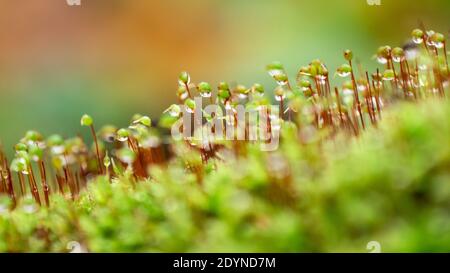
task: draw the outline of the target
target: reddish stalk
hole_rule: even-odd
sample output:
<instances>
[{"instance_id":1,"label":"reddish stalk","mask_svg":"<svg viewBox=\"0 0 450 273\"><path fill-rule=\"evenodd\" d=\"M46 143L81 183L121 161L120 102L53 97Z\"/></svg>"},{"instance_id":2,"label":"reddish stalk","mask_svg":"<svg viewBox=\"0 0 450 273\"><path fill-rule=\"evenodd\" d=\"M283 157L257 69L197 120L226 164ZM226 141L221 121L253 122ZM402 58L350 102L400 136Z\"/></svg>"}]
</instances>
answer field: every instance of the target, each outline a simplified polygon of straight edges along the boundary
<instances>
[{"instance_id":1,"label":"reddish stalk","mask_svg":"<svg viewBox=\"0 0 450 273\"><path fill-rule=\"evenodd\" d=\"M88 127L90 127L91 131L94 141L96 149L97 158L98 162L99 173L102 174L103 174L102 162L101 159L99 149L98 142L95 129L93 124L92 124Z\"/></svg>"},{"instance_id":2,"label":"reddish stalk","mask_svg":"<svg viewBox=\"0 0 450 273\"><path fill-rule=\"evenodd\" d=\"M38 162L39 166L39 170L41 178L41 183L45 198L46 205L47 207L50 205L49 198L49 187L47 183L46 173L45 169L45 165L43 161L41 160Z\"/></svg>"},{"instance_id":3,"label":"reddish stalk","mask_svg":"<svg viewBox=\"0 0 450 273\"><path fill-rule=\"evenodd\" d=\"M448 61L447 52L446 45L446 41L444 41L443 44L443 51L446 64L447 72L448 73L450 74L449 64Z\"/></svg>"},{"instance_id":4,"label":"reddish stalk","mask_svg":"<svg viewBox=\"0 0 450 273\"><path fill-rule=\"evenodd\" d=\"M73 186L70 180L70 179L67 168L65 167L63 168L64 172L64 179L68 186L70 191L72 200L75 200L75 194Z\"/></svg>"},{"instance_id":5,"label":"reddish stalk","mask_svg":"<svg viewBox=\"0 0 450 273\"><path fill-rule=\"evenodd\" d=\"M8 192L13 202L13 207L15 207L16 203L16 198L14 190L13 183L11 175L11 171L8 165L7 159L5 157L5 163L8 176Z\"/></svg>"},{"instance_id":6,"label":"reddish stalk","mask_svg":"<svg viewBox=\"0 0 450 273\"><path fill-rule=\"evenodd\" d=\"M380 97L379 87L375 87L375 84L373 79L372 82L372 86L375 91L376 103L377 111L379 119L381 120L382 116L381 117L380 100L379 95Z\"/></svg>"},{"instance_id":7,"label":"reddish stalk","mask_svg":"<svg viewBox=\"0 0 450 273\"><path fill-rule=\"evenodd\" d=\"M192 98L192 97L188 83L184 83L184 84L186 88L186 90L188 93L189 98L193 99Z\"/></svg>"},{"instance_id":8,"label":"reddish stalk","mask_svg":"<svg viewBox=\"0 0 450 273\"><path fill-rule=\"evenodd\" d=\"M339 88L335 87L335 92L337 103L339 114L341 126L343 123L342 109L341 106L340 98L339 94L338 89Z\"/></svg>"},{"instance_id":9,"label":"reddish stalk","mask_svg":"<svg viewBox=\"0 0 450 273\"><path fill-rule=\"evenodd\" d=\"M281 95L280 100L280 108L279 112L280 110L279 116L282 120L283 119L284 107L284 99Z\"/></svg>"},{"instance_id":10,"label":"reddish stalk","mask_svg":"<svg viewBox=\"0 0 450 273\"><path fill-rule=\"evenodd\" d=\"M41 202L39 193L35 179L33 171L31 167L32 166L28 166L28 181L30 185L30 188L34 197L36 201L39 205L40 206L42 205Z\"/></svg>"},{"instance_id":11,"label":"reddish stalk","mask_svg":"<svg viewBox=\"0 0 450 273\"><path fill-rule=\"evenodd\" d=\"M19 179L20 187L22 196L25 196L26 194L26 189L24 181L24 178L22 172L18 172L17 174Z\"/></svg>"},{"instance_id":12,"label":"reddish stalk","mask_svg":"<svg viewBox=\"0 0 450 273\"><path fill-rule=\"evenodd\" d=\"M3 178L3 176L0 172L0 183L1 181L0 187L0 191L1 193L6 192L6 184Z\"/></svg>"},{"instance_id":13,"label":"reddish stalk","mask_svg":"<svg viewBox=\"0 0 450 273\"><path fill-rule=\"evenodd\" d=\"M60 193L64 196L65 192L64 194L64 184L61 177L57 174L56 175L56 179Z\"/></svg>"},{"instance_id":14,"label":"reddish stalk","mask_svg":"<svg viewBox=\"0 0 450 273\"><path fill-rule=\"evenodd\" d=\"M366 76L367 84L366 84L368 92L369 100L368 98L367 106L369 110L369 114L373 123L376 123L376 117L374 112L373 99L372 92L370 84L370 81L367 70L366 72Z\"/></svg>"},{"instance_id":15,"label":"reddish stalk","mask_svg":"<svg viewBox=\"0 0 450 273\"><path fill-rule=\"evenodd\" d=\"M349 60L349 64L351 69L351 76L353 88L354 93L355 101L357 105L357 109L359 113L361 122L363 129L365 129L365 125L360 102L358 93L357 88L355 77L354 75L352 62L353 61Z\"/></svg>"}]
</instances>

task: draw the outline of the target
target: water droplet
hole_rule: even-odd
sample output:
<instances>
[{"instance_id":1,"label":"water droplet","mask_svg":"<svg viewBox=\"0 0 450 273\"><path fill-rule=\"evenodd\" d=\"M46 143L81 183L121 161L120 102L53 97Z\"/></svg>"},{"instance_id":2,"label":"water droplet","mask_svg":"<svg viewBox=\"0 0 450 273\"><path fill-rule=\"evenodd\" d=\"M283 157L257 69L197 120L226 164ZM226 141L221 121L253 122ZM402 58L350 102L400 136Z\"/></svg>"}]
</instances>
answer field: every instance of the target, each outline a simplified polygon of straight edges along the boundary
<instances>
[{"instance_id":1,"label":"water droplet","mask_svg":"<svg viewBox=\"0 0 450 273\"><path fill-rule=\"evenodd\" d=\"M3 204L0 204L0 214L4 214L8 212L8 207Z\"/></svg>"},{"instance_id":2,"label":"water droplet","mask_svg":"<svg viewBox=\"0 0 450 273\"><path fill-rule=\"evenodd\" d=\"M63 145L60 145L56 146L52 146L51 149L51 153L55 155L60 154L62 154L64 151L64 147Z\"/></svg>"},{"instance_id":3,"label":"water droplet","mask_svg":"<svg viewBox=\"0 0 450 273\"><path fill-rule=\"evenodd\" d=\"M185 93L180 93L179 96L180 99L182 100L186 99L189 95L188 92L183 92Z\"/></svg>"},{"instance_id":4,"label":"water droplet","mask_svg":"<svg viewBox=\"0 0 450 273\"><path fill-rule=\"evenodd\" d=\"M284 71L279 69L272 69L268 71L269 75L273 77L277 77L276 76L284 74Z\"/></svg>"},{"instance_id":5,"label":"water droplet","mask_svg":"<svg viewBox=\"0 0 450 273\"><path fill-rule=\"evenodd\" d=\"M211 97L212 93L210 92L200 92L201 97L206 98L207 98Z\"/></svg>"},{"instance_id":6,"label":"water droplet","mask_svg":"<svg viewBox=\"0 0 450 273\"><path fill-rule=\"evenodd\" d=\"M35 205L33 204L28 204L23 206L23 209L26 213L30 214L34 213L37 209Z\"/></svg>"},{"instance_id":7,"label":"water droplet","mask_svg":"<svg viewBox=\"0 0 450 273\"><path fill-rule=\"evenodd\" d=\"M444 43L442 42L435 42L437 41L431 43L435 46L433 47L435 47L439 49L443 48L444 47Z\"/></svg>"},{"instance_id":8,"label":"water droplet","mask_svg":"<svg viewBox=\"0 0 450 273\"><path fill-rule=\"evenodd\" d=\"M367 90L367 86L364 84L359 84L358 83L357 88L359 92L363 92Z\"/></svg>"},{"instance_id":9,"label":"water droplet","mask_svg":"<svg viewBox=\"0 0 450 273\"><path fill-rule=\"evenodd\" d=\"M423 38L421 37L413 37L412 39L415 44L421 44L423 42Z\"/></svg>"},{"instance_id":10,"label":"water droplet","mask_svg":"<svg viewBox=\"0 0 450 273\"><path fill-rule=\"evenodd\" d=\"M428 69L428 66L425 64L421 64L418 66L419 70L420 70L424 71Z\"/></svg>"},{"instance_id":11,"label":"water droplet","mask_svg":"<svg viewBox=\"0 0 450 273\"><path fill-rule=\"evenodd\" d=\"M140 142L140 146L146 148L154 148L159 146L161 142L159 138L155 136L149 136Z\"/></svg>"},{"instance_id":12,"label":"water droplet","mask_svg":"<svg viewBox=\"0 0 450 273\"><path fill-rule=\"evenodd\" d=\"M378 56L377 59L378 63L382 64L386 64L388 62L387 58L386 58L382 56Z\"/></svg>"},{"instance_id":13,"label":"water droplet","mask_svg":"<svg viewBox=\"0 0 450 273\"><path fill-rule=\"evenodd\" d=\"M419 51L415 49L408 49L410 50L405 50L405 56L407 60L411 60L415 59L418 55Z\"/></svg>"},{"instance_id":14,"label":"water droplet","mask_svg":"<svg viewBox=\"0 0 450 273\"><path fill-rule=\"evenodd\" d=\"M392 58L394 62L399 63L402 61L402 57L398 56L393 56Z\"/></svg>"},{"instance_id":15,"label":"water droplet","mask_svg":"<svg viewBox=\"0 0 450 273\"><path fill-rule=\"evenodd\" d=\"M285 99L286 95L282 94L284 95L276 95L275 98L276 101L280 101Z\"/></svg>"},{"instance_id":16,"label":"water droplet","mask_svg":"<svg viewBox=\"0 0 450 273\"><path fill-rule=\"evenodd\" d=\"M343 78L347 77L352 73L350 72L339 71L337 72L338 76L339 76Z\"/></svg>"},{"instance_id":17,"label":"water droplet","mask_svg":"<svg viewBox=\"0 0 450 273\"><path fill-rule=\"evenodd\" d=\"M348 88L344 88L342 91L342 92L344 96L348 96L353 95L353 90Z\"/></svg>"}]
</instances>

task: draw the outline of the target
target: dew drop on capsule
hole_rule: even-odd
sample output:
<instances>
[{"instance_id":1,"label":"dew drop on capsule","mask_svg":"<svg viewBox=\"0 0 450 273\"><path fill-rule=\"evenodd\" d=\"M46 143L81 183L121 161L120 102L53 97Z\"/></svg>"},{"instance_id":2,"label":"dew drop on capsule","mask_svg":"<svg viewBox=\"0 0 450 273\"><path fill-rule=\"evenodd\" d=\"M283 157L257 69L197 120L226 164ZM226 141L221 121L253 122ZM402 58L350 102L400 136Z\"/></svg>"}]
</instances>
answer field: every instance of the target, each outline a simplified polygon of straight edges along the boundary
<instances>
[{"instance_id":1,"label":"dew drop on capsule","mask_svg":"<svg viewBox=\"0 0 450 273\"><path fill-rule=\"evenodd\" d=\"M378 63L382 64L386 64L388 62L387 58L386 58L382 56L378 56L377 59Z\"/></svg>"},{"instance_id":2,"label":"dew drop on capsule","mask_svg":"<svg viewBox=\"0 0 450 273\"><path fill-rule=\"evenodd\" d=\"M415 44L421 44L423 42L423 38L421 37L413 37L412 39Z\"/></svg>"},{"instance_id":3,"label":"dew drop on capsule","mask_svg":"<svg viewBox=\"0 0 450 273\"><path fill-rule=\"evenodd\" d=\"M201 97L206 98L212 97L211 96L211 94L213 93L209 92L202 92L200 93Z\"/></svg>"},{"instance_id":4,"label":"dew drop on capsule","mask_svg":"<svg viewBox=\"0 0 450 273\"><path fill-rule=\"evenodd\" d=\"M181 112L181 110L180 106L179 106L175 104L174 104L168 108L165 112L168 112L170 116L175 117L179 117Z\"/></svg>"},{"instance_id":5,"label":"dew drop on capsule","mask_svg":"<svg viewBox=\"0 0 450 273\"><path fill-rule=\"evenodd\" d=\"M240 99L245 99L249 96L247 94L243 93L239 93L238 96Z\"/></svg>"},{"instance_id":6,"label":"dew drop on capsule","mask_svg":"<svg viewBox=\"0 0 450 273\"><path fill-rule=\"evenodd\" d=\"M421 44L423 41L423 34L424 34L422 30L420 29L414 29L412 32L412 41L416 44Z\"/></svg>"},{"instance_id":7,"label":"dew drop on capsule","mask_svg":"<svg viewBox=\"0 0 450 273\"><path fill-rule=\"evenodd\" d=\"M119 129L117 132L117 134L116 139L121 142L124 142L128 140L129 132L125 129Z\"/></svg>"}]
</instances>

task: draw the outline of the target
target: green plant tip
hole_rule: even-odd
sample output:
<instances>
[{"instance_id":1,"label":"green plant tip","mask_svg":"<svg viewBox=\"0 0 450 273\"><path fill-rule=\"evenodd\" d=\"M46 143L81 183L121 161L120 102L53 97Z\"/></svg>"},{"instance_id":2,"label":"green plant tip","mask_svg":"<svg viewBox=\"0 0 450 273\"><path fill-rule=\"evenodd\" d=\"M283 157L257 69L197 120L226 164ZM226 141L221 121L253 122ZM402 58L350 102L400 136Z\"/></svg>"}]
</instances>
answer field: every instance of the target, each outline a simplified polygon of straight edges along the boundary
<instances>
[{"instance_id":1,"label":"green plant tip","mask_svg":"<svg viewBox=\"0 0 450 273\"><path fill-rule=\"evenodd\" d=\"M229 89L229 84L226 82L220 82L218 85L218 90L229 90L230 88Z\"/></svg>"},{"instance_id":2,"label":"green plant tip","mask_svg":"<svg viewBox=\"0 0 450 273\"><path fill-rule=\"evenodd\" d=\"M445 36L441 33L434 33L430 38L432 44L437 48L443 48L445 41Z\"/></svg>"},{"instance_id":3,"label":"green plant tip","mask_svg":"<svg viewBox=\"0 0 450 273\"><path fill-rule=\"evenodd\" d=\"M84 126L90 126L93 124L93 120L92 117L86 114L84 114L81 118L81 125Z\"/></svg>"},{"instance_id":4,"label":"green plant tip","mask_svg":"<svg viewBox=\"0 0 450 273\"><path fill-rule=\"evenodd\" d=\"M111 160L108 154L108 152L106 152L106 154L103 160L103 162L104 166L108 169L111 164Z\"/></svg>"},{"instance_id":5,"label":"green plant tip","mask_svg":"<svg viewBox=\"0 0 450 273\"><path fill-rule=\"evenodd\" d=\"M218 97L224 100L226 100L230 98L231 96L231 94L229 90L221 89L218 92Z\"/></svg>"},{"instance_id":6,"label":"green plant tip","mask_svg":"<svg viewBox=\"0 0 450 273\"><path fill-rule=\"evenodd\" d=\"M189 94L185 86L181 85L180 85L177 90L177 96L182 100L186 99L189 95Z\"/></svg>"},{"instance_id":7,"label":"green plant tip","mask_svg":"<svg viewBox=\"0 0 450 273\"><path fill-rule=\"evenodd\" d=\"M255 83L252 87L252 91L255 93L262 94L264 93L264 89L263 85L259 84L260 83Z\"/></svg>"},{"instance_id":8,"label":"green plant tip","mask_svg":"<svg viewBox=\"0 0 450 273\"><path fill-rule=\"evenodd\" d=\"M42 136L39 132L32 130L28 130L30 131L27 131L24 138L26 141L30 141L35 142L40 141L42 140Z\"/></svg>"},{"instance_id":9,"label":"green plant tip","mask_svg":"<svg viewBox=\"0 0 450 273\"><path fill-rule=\"evenodd\" d=\"M347 50L344 51L344 57L347 61L351 61L353 58L353 53L352 51L347 49Z\"/></svg>"},{"instance_id":10,"label":"green plant tip","mask_svg":"<svg viewBox=\"0 0 450 273\"><path fill-rule=\"evenodd\" d=\"M17 157L12 160L10 167L11 170L15 172L20 172L24 174L28 174L27 167L27 162L24 158L20 157Z\"/></svg>"},{"instance_id":11,"label":"green plant tip","mask_svg":"<svg viewBox=\"0 0 450 273\"><path fill-rule=\"evenodd\" d=\"M61 135L54 134L47 138L47 145L51 147L54 146L59 146L64 144L64 140Z\"/></svg>"},{"instance_id":12,"label":"green plant tip","mask_svg":"<svg viewBox=\"0 0 450 273\"><path fill-rule=\"evenodd\" d=\"M181 113L181 109L179 105L176 104L172 104L171 106L164 111L164 113L169 113L170 116L175 117L179 117Z\"/></svg>"},{"instance_id":13,"label":"green plant tip","mask_svg":"<svg viewBox=\"0 0 450 273\"><path fill-rule=\"evenodd\" d=\"M412 37L415 38L422 38L424 34L424 32L420 29L414 29L411 34Z\"/></svg>"},{"instance_id":14,"label":"green plant tip","mask_svg":"<svg viewBox=\"0 0 450 273\"><path fill-rule=\"evenodd\" d=\"M280 63L282 62L274 61L276 62L272 62L272 63L267 65L266 68L268 71L275 70L283 70L284 68L284 66Z\"/></svg>"},{"instance_id":15,"label":"green plant tip","mask_svg":"<svg viewBox=\"0 0 450 273\"><path fill-rule=\"evenodd\" d=\"M193 112L195 110L196 106L196 105L195 101L191 99L187 99L185 102L185 106L187 107L187 111L189 112Z\"/></svg>"},{"instance_id":16,"label":"green plant tip","mask_svg":"<svg viewBox=\"0 0 450 273\"><path fill-rule=\"evenodd\" d=\"M394 79L395 75L394 71L392 69L388 69L384 71L383 76L383 80L388 81L390 81Z\"/></svg>"},{"instance_id":17,"label":"green plant tip","mask_svg":"<svg viewBox=\"0 0 450 273\"><path fill-rule=\"evenodd\" d=\"M413 42L417 44L421 44L423 41L424 36L424 32L420 29L414 29L411 34Z\"/></svg>"},{"instance_id":18,"label":"green plant tip","mask_svg":"<svg viewBox=\"0 0 450 273\"><path fill-rule=\"evenodd\" d=\"M34 144L29 146L28 153L30 157L33 161L37 161L42 160L43 156L43 150L37 145Z\"/></svg>"},{"instance_id":19,"label":"green plant tip","mask_svg":"<svg viewBox=\"0 0 450 273\"><path fill-rule=\"evenodd\" d=\"M209 83L205 82L200 82L197 86L198 89L202 96L209 96L210 92L211 94L212 89Z\"/></svg>"},{"instance_id":20,"label":"green plant tip","mask_svg":"<svg viewBox=\"0 0 450 273\"><path fill-rule=\"evenodd\" d=\"M15 145L14 148L16 152L21 151L26 151L28 150L28 146L26 144L22 143L19 143Z\"/></svg>"},{"instance_id":21,"label":"green plant tip","mask_svg":"<svg viewBox=\"0 0 450 273\"><path fill-rule=\"evenodd\" d=\"M338 68L336 73L341 77L346 77L350 75L352 71L352 69L350 65L348 64L343 64L339 67Z\"/></svg>"},{"instance_id":22,"label":"green plant tip","mask_svg":"<svg viewBox=\"0 0 450 273\"><path fill-rule=\"evenodd\" d=\"M308 90L311 85L310 81L306 79L301 79L298 83L299 86L303 88L308 88Z\"/></svg>"},{"instance_id":23,"label":"green plant tip","mask_svg":"<svg viewBox=\"0 0 450 273\"><path fill-rule=\"evenodd\" d=\"M134 120L133 123L134 124L141 124L145 126L150 127L151 125L151 119L147 116L142 116L139 118Z\"/></svg>"},{"instance_id":24,"label":"green plant tip","mask_svg":"<svg viewBox=\"0 0 450 273\"><path fill-rule=\"evenodd\" d=\"M122 128L118 130L116 134L116 139L119 141L124 142L122 141L127 141L129 137L129 131L126 129Z\"/></svg>"},{"instance_id":25,"label":"green plant tip","mask_svg":"<svg viewBox=\"0 0 450 273\"><path fill-rule=\"evenodd\" d=\"M278 82L286 82L288 79L287 75L283 73L275 75L274 74L274 79Z\"/></svg>"},{"instance_id":26,"label":"green plant tip","mask_svg":"<svg viewBox=\"0 0 450 273\"><path fill-rule=\"evenodd\" d=\"M179 76L179 80L180 84L182 84L186 85L190 83L190 74L189 76L188 72L184 71L182 72L181 72Z\"/></svg>"}]
</instances>

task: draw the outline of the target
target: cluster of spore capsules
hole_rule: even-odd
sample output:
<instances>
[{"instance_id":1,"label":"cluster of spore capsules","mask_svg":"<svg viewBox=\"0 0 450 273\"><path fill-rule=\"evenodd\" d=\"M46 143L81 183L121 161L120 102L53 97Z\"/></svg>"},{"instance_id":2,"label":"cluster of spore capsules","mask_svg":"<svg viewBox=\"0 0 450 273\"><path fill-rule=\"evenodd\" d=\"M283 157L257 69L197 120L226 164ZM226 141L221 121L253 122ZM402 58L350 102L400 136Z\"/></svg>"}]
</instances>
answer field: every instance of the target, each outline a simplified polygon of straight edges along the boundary
<instances>
[{"instance_id":1,"label":"cluster of spore capsules","mask_svg":"<svg viewBox=\"0 0 450 273\"><path fill-rule=\"evenodd\" d=\"M246 152L241 141L228 145L210 140L198 143L191 138L176 142L164 135L164 128L168 128L183 115L192 115L197 108L194 97L197 93L205 100L205 104L217 104L232 113L238 105L243 105L250 111L269 105L273 101L265 93L264 87L259 83L248 87L239 84L234 86L226 82L220 82L215 90L208 82L193 83L187 71L179 74L177 94L178 103L170 106L160 117L158 126L154 127L150 118L142 115L133 115L130 125L124 128L105 126L96 132L93 120L89 115L82 115L81 124L89 129L93 140L90 147L81 136L66 139L56 134L46 138L37 131L29 131L14 147L14 158L8 159L4 151L0 149L0 195L8 195L12 200L12 209L19 202L32 202L38 206L51 206L51 195L58 194L75 200L83 188L97 176L106 176L113 184L116 178L127 173L136 184L148 180L151 165L168 165L173 155L180 151L188 153L194 150L202 156L200 161L186 162L186 171L196 173L201 181L201 166L216 160L226 160L226 149L236 157ZM315 60L299 69L294 81L290 79L282 64L277 61L266 66L267 71L277 84L272 94L279 108L278 115L268 113L269 122L279 124L278 131L287 126L296 129L299 142L307 144L315 137L331 138L339 134L357 136L369 126L375 127L382 118L383 108L399 100L417 101L432 97L445 98L450 78L445 35L437 32L417 29L412 31L410 42L402 47L381 46L374 56L380 67L372 73L363 70L355 61L352 50L345 50L343 54L344 63L331 74L324 62ZM202 127L220 120L237 125L234 114L230 116L204 116ZM177 145L184 145L185 149L173 149ZM331 79L339 82L339 86L332 85Z\"/></svg>"}]
</instances>

